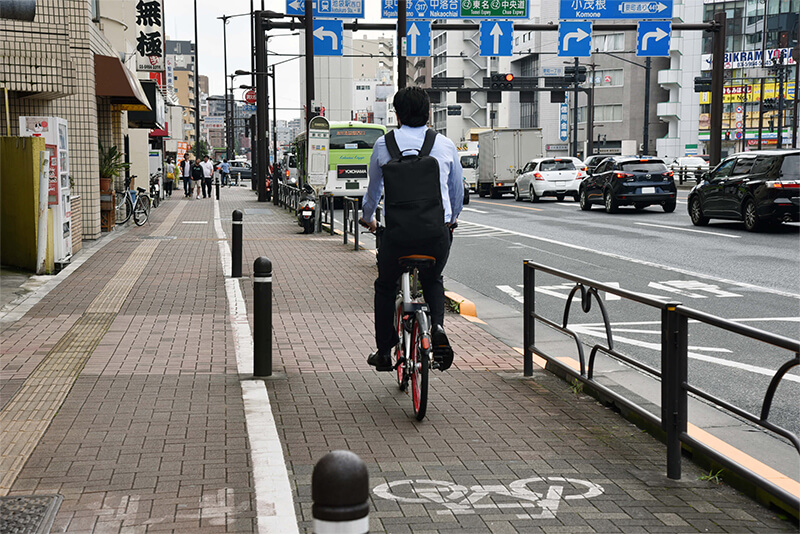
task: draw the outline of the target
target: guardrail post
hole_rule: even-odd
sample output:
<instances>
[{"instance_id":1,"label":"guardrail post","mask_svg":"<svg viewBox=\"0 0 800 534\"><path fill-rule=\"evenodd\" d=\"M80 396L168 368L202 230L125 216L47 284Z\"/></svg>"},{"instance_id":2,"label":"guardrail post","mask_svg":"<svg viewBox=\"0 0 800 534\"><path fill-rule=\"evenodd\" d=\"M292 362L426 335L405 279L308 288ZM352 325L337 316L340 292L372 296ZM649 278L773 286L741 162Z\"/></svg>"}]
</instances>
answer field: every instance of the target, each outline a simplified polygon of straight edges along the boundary
<instances>
[{"instance_id":1,"label":"guardrail post","mask_svg":"<svg viewBox=\"0 0 800 534\"><path fill-rule=\"evenodd\" d=\"M683 385L687 378L688 342L688 319L678 313L678 303L667 303L662 314L662 428L666 433L667 457L667 478L678 480L681 478L681 434L686 432L687 424L687 394Z\"/></svg>"},{"instance_id":2,"label":"guardrail post","mask_svg":"<svg viewBox=\"0 0 800 534\"><path fill-rule=\"evenodd\" d=\"M220 198L220 180L218 176L215 182L216 200L219 200Z\"/></svg>"},{"instance_id":3,"label":"guardrail post","mask_svg":"<svg viewBox=\"0 0 800 534\"><path fill-rule=\"evenodd\" d=\"M239 210L234 210L232 214L232 252L231 256L232 260L231 269L231 276L234 278L240 278L242 275L242 245L243 241L242 237L243 229L243 213Z\"/></svg>"},{"instance_id":4,"label":"guardrail post","mask_svg":"<svg viewBox=\"0 0 800 534\"><path fill-rule=\"evenodd\" d=\"M258 257L254 263L254 326L253 330L254 344L254 376L259 377L272 375L272 288L272 263L267 257Z\"/></svg>"},{"instance_id":5,"label":"guardrail post","mask_svg":"<svg viewBox=\"0 0 800 534\"><path fill-rule=\"evenodd\" d=\"M348 197L343 197L343 244L348 245L349 218L349 208Z\"/></svg>"},{"instance_id":6,"label":"guardrail post","mask_svg":"<svg viewBox=\"0 0 800 534\"><path fill-rule=\"evenodd\" d=\"M367 467L358 455L350 451L340 450L328 453L317 462L312 472L312 515L314 519L313 531L317 534L333 533L346 534L361 534L369 532L369 477Z\"/></svg>"},{"instance_id":7,"label":"guardrail post","mask_svg":"<svg viewBox=\"0 0 800 534\"><path fill-rule=\"evenodd\" d=\"M529 377L533 375L533 355L531 347L535 345L535 325L533 315L535 311L535 271L533 267L528 265L531 260L524 260L523 265L523 281L524 285L523 290L524 297L523 306L524 310L523 315L523 343L524 347L523 366L523 375Z\"/></svg>"},{"instance_id":8,"label":"guardrail post","mask_svg":"<svg viewBox=\"0 0 800 534\"><path fill-rule=\"evenodd\" d=\"M358 200L353 198L352 205L353 213L352 224L354 231L354 239L355 241L354 246L354 250L357 251L359 250L359 244L360 226L358 223Z\"/></svg>"}]
</instances>

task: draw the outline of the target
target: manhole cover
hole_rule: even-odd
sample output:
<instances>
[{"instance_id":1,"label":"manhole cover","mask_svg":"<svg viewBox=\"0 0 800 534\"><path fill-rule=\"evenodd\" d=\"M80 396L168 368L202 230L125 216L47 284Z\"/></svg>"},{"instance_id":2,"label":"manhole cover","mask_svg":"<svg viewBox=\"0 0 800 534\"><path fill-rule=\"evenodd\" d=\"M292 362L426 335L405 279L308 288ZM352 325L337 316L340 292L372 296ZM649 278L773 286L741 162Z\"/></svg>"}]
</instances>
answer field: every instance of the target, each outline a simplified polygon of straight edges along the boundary
<instances>
[{"instance_id":1,"label":"manhole cover","mask_svg":"<svg viewBox=\"0 0 800 534\"><path fill-rule=\"evenodd\" d=\"M63 499L62 495L46 495L42 496L26 496L0 497L0 532L4 534L44 534L49 533L58 510Z\"/></svg>"},{"instance_id":2,"label":"manhole cover","mask_svg":"<svg viewBox=\"0 0 800 534\"><path fill-rule=\"evenodd\" d=\"M176 236L145 236L140 238L141 239L165 240L171 240L176 239Z\"/></svg>"}]
</instances>

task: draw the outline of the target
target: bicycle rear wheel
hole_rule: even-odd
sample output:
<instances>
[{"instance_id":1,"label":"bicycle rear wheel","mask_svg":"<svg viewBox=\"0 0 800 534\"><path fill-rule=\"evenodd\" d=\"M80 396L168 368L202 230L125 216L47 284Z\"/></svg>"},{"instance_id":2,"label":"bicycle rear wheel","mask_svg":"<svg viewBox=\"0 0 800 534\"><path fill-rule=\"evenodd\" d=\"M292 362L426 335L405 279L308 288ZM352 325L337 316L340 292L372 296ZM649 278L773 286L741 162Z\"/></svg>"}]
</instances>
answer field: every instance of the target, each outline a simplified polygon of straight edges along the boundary
<instances>
[{"instance_id":1,"label":"bicycle rear wheel","mask_svg":"<svg viewBox=\"0 0 800 534\"><path fill-rule=\"evenodd\" d=\"M138 198L134 211L133 215L134 221L137 226L141 226L146 223L149 215L150 207L150 199L143 195Z\"/></svg>"},{"instance_id":2,"label":"bicycle rear wheel","mask_svg":"<svg viewBox=\"0 0 800 534\"><path fill-rule=\"evenodd\" d=\"M410 364L410 374L414 412L417 420L420 421L424 418L426 412L428 396L428 374L429 368L426 356L421 350L422 338L419 328L419 322L414 318L411 335L410 346L411 359Z\"/></svg>"},{"instance_id":3,"label":"bicycle rear wheel","mask_svg":"<svg viewBox=\"0 0 800 534\"><path fill-rule=\"evenodd\" d=\"M129 220L133 213L133 204L130 197L130 193L126 191L121 194L116 206L115 219L116 224L124 224Z\"/></svg>"},{"instance_id":4,"label":"bicycle rear wheel","mask_svg":"<svg viewBox=\"0 0 800 534\"><path fill-rule=\"evenodd\" d=\"M404 335L403 312L403 302L401 297L396 298L395 319L395 326L399 341L394 350L393 364L396 365L397 378L398 386L401 391L405 391L408 383L408 376L406 372L406 366L400 363L404 355Z\"/></svg>"}]
</instances>

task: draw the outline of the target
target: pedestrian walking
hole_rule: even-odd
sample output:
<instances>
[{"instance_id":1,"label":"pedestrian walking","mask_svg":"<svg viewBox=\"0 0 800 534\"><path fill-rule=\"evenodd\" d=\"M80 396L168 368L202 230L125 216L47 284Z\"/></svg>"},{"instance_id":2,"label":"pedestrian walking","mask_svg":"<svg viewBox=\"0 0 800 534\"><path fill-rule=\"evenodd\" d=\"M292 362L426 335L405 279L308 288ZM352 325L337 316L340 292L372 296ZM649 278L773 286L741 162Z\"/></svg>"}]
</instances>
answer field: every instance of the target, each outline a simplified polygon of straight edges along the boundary
<instances>
[{"instance_id":1,"label":"pedestrian walking","mask_svg":"<svg viewBox=\"0 0 800 534\"><path fill-rule=\"evenodd\" d=\"M221 183L223 187L227 185L230 186L229 180L230 174L230 165L228 162L227 158L224 158L222 164L218 167L221 175Z\"/></svg>"},{"instance_id":2,"label":"pedestrian walking","mask_svg":"<svg viewBox=\"0 0 800 534\"><path fill-rule=\"evenodd\" d=\"M192 170L193 164L189 157L189 153L184 153L184 159L181 164L181 174L183 182L184 188L184 195L186 198L190 198L192 193Z\"/></svg>"},{"instance_id":3,"label":"pedestrian walking","mask_svg":"<svg viewBox=\"0 0 800 534\"><path fill-rule=\"evenodd\" d=\"M212 179L214 171L214 167L213 163L209 161L209 157L207 155L203 157L203 162L200 164L203 170L202 188L203 198L211 198L212 194Z\"/></svg>"},{"instance_id":4,"label":"pedestrian walking","mask_svg":"<svg viewBox=\"0 0 800 534\"><path fill-rule=\"evenodd\" d=\"M165 192L168 197L171 197L174 182L175 178L175 170L176 168L171 158L168 158L165 167L166 176L165 185Z\"/></svg>"},{"instance_id":5,"label":"pedestrian walking","mask_svg":"<svg viewBox=\"0 0 800 534\"><path fill-rule=\"evenodd\" d=\"M195 159L192 165L191 174L192 182L191 180L192 186L195 192L193 197L199 200L201 191L201 185L203 181L204 175L204 170L202 164L199 160Z\"/></svg>"}]
</instances>

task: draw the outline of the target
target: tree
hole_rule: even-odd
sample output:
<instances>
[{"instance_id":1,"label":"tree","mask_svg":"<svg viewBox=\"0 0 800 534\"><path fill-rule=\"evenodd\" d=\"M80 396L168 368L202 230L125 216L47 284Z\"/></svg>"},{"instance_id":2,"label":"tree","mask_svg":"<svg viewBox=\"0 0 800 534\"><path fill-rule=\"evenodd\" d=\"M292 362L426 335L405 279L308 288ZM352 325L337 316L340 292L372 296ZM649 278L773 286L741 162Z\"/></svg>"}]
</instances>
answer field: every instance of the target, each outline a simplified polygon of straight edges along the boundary
<instances>
[{"instance_id":1,"label":"tree","mask_svg":"<svg viewBox=\"0 0 800 534\"><path fill-rule=\"evenodd\" d=\"M200 138L192 147L192 152L198 160L203 159L206 155L210 156L208 143L204 139Z\"/></svg>"}]
</instances>

